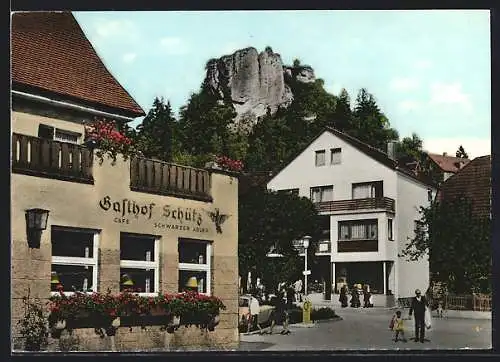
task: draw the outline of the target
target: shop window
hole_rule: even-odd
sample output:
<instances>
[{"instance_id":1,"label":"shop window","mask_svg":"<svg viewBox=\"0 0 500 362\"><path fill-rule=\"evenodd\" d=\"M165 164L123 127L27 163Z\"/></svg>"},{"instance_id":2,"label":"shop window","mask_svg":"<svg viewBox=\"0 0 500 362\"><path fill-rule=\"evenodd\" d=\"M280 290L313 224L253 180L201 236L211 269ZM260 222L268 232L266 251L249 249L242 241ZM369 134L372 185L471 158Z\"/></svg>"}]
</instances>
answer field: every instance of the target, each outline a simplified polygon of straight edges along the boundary
<instances>
[{"instance_id":1,"label":"shop window","mask_svg":"<svg viewBox=\"0 0 500 362\"><path fill-rule=\"evenodd\" d=\"M334 186L330 185L329 186L325 186L313 187L310 189L311 195L311 200L313 203L322 202L333 201L333 187Z\"/></svg>"},{"instance_id":2,"label":"shop window","mask_svg":"<svg viewBox=\"0 0 500 362\"><path fill-rule=\"evenodd\" d=\"M57 292L60 285L66 293L71 293L76 291L85 292L90 292L97 291L97 278L98 266L97 262L99 233L94 230L53 226L51 230L52 257L51 268L51 292Z\"/></svg>"},{"instance_id":3,"label":"shop window","mask_svg":"<svg viewBox=\"0 0 500 362\"><path fill-rule=\"evenodd\" d=\"M394 241L393 234L393 219L388 219L388 239L392 241L393 239Z\"/></svg>"},{"instance_id":4,"label":"shop window","mask_svg":"<svg viewBox=\"0 0 500 362\"><path fill-rule=\"evenodd\" d=\"M207 241L192 239L179 239L178 249L179 255L179 292L188 290L186 287L191 278L195 278L198 292L210 295L211 285L210 286L211 276L211 243Z\"/></svg>"},{"instance_id":5,"label":"shop window","mask_svg":"<svg viewBox=\"0 0 500 362\"><path fill-rule=\"evenodd\" d=\"M339 240L345 241L354 240L378 240L377 219L372 219L370 220L363 220L349 221L339 222Z\"/></svg>"},{"instance_id":6,"label":"shop window","mask_svg":"<svg viewBox=\"0 0 500 362\"><path fill-rule=\"evenodd\" d=\"M341 162L341 148L332 148L331 151L330 163L331 165L340 164Z\"/></svg>"},{"instance_id":7,"label":"shop window","mask_svg":"<svg viewBox=\"0 0 500 362\"><path fill-rule=\"evenodd\" d=\"M318 166L324 166L325 164L325 150L318 150L320 151L315 151L315 165Z\"/></svg>"},{"instance_id":8,"label":"shop window","mask_svg":"<svg viewBox=\"0 0 500 362\"><path fill-rule=\"evenodd\" d=\"M153 295L159 292L159 241L155 236L139 234L121 233L120 236L120 291L131 289L138 291L142 295Z\"/></svg>"}]
</instances>

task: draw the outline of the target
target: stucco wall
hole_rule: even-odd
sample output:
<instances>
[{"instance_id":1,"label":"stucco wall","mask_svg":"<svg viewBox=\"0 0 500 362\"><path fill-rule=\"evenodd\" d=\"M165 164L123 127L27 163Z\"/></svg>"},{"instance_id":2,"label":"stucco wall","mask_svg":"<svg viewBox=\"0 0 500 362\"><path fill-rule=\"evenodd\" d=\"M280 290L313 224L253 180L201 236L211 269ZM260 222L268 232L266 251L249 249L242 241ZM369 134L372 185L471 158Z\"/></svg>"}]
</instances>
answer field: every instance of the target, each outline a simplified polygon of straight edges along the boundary
<instances>
[{"instance_id":1,"label":"stucco wall","mask_svg":"<svg viewBox=\"0 0 500 362\"><path fill-rule=\"evenodd\" d=\"M277 190L299 188L300 196L310 197L310 187L326 185L333 185L333 200L343 200L352 198L352 183L376 181L383 181L384 196L395 199L397 194L396 183L396 176L393 170L375 160L329 132L325 132L308 147L267 184L268 189ZM330 148L341 148L341 164L330 165ZM315 150L326 150L326 166L315 166Z\"/></svg>"},{"instance_id":2,"label":"stucco wall","mask_svg":"<svg viewBox=\"0 0 500 362\"><path fill-rule=\"evenodd\" d=\"M129 161L124 162L120 157L113 167L107 159L102 165L94 158L93 169L94 185L89 185L12 173L11 193L12 211L11 215L12 255L12 328L23 313L21 299L30 287L30 296L37 298L48 298L50 294L51 248L51 227L55 225L96 229L100 230L99 243L98 291L105 291L109 288L114 292L119 292L119 254L120 232L158 235L160 242L160 292L178 292L178 237L186 237L213 241L212 294L221 298L228 309L222 312L220 325L205 340L211 343L236 344L239 337L237 328L238 314L238 293L237 289L238 273L237 247L238 243L238 179L222 174L212 173L211 178L213 203L130 191ZM26 238L25 209L36 207L50 210L47 229L42 233L41 249L28 249ZM175 207L196 209L202 217L201 232L195 231L195 226L184 220L183 225L190 226L189 230L170 230L158 226L158 224L180 224L175 220L163 216L163 208L166 204ZM146 215L125 215L122 219L121 214L110 209L106 211L99 204L107 196L112 201L132 200L141 205L153 205L151 218ZM183 328L171 339L173 344L189 344L198 343L201 337L194 338L195 333ZM219 208L221 213L231 215L222 226L223 234L217 234L214 224L206 212ZM29 134L29 123L40 118L17 113L14 131L19 132L25 129ZM145 346L154 342L149 338L136 336L134 345L131 341L127 346L136 346L140 338ZM121 332L117 336L117 347L132 337ZM94 348L103 349L103 344L93 344ZM136 334L145 333L136 329ZM123 219L129 222L116 222Z\"/></svg>"},{"instance_id":3,"label":"stucco wall","mask_svg":"<svg viewBox=\"0 0 500 362\"><path fill-rule=\"evenodd\" d=\"M398 173L398 193L399 197L396 204L397 226L397 244L400 252L404 249L410 238L414 238L414 233L415 221L420 219L419 208L422 206L429 206L427 186L417 182L405 175ZM396 291L396 297L402 298L414 296L414 290L419 288L424 294L429 285L429 264L426 256L417 261L408 261L404 258L397 258Z\"/></svg>"}]
</instances>

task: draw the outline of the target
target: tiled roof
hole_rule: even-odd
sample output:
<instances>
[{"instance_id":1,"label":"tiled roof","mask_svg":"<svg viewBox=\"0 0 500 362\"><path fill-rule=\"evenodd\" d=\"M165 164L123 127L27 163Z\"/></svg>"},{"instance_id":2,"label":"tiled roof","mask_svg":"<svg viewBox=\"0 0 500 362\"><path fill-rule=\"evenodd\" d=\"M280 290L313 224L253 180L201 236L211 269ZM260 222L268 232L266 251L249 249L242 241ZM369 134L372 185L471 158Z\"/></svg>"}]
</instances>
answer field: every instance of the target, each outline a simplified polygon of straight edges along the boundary
<instances>
[{"instance_id":1,"label":"tiled roof","mask_svg":"<svg viewBox=\"0 0 500 362\"><path fill-rule=\"evenodd\" d=\"M428 153L429 158L439 166L442 171L447 172L456 173L468 163L471 161L468 159L442 155L436 154ZM460 166L461 162L463 164Z\"/></svg>"},{"instance_id":2,"label":"tiled roof","mask_svg":"<svg viewBox=\"0 0 500 362\"><path fill-rule=\"evenodd\" d=\"M476 158L471 161L459 172L448 179L442 184L439 196L440 200L446 199L450 200L460 196L465 196L471 201L474 215L481 217L489 217L491 208L491 155Z\"/></svg>"},{"instance_id":3,"label":"tiled roof","mask_svg":"<svg viewBox=\"0 0 500 362\"><path fill-rule=\"evenodd\" d=\"M12 14L12 81L14 89L28 89L52 94L87 104L109 108L121 115L132 117L137 117L145 114L143 110L106 68L80 27L76 20L70 12L24 12Z\"/></svg>"}]
</instances>

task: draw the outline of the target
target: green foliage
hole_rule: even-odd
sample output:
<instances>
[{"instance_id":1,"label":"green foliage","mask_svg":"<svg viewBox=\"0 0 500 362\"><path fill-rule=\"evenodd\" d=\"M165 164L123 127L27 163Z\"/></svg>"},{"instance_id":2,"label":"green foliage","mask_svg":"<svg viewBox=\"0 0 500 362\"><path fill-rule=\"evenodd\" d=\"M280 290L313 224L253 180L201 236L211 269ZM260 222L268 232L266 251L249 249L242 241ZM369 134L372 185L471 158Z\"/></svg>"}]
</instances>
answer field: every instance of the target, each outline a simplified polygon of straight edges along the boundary
<instances>
[{"instance_id":1,"label":"green foliage","mask_svg":"<svg viewBox=\"0 0 500 362\"><path fill-rule=\"evenodd\" d=\"M18 321L20 328L19 332L24 340L24 349L27 351L39 351L41 348L46 346L48 341L48 335L47 320L44 315L44 310L40 303L33 300L28 296L23 298L24 307L25 309L23 318Z\"/></svg>"},{"instance_id":2,"label":"green foliage","mask_svg":"<svg viewBox=\"0 0 500 362\"><path fill-rule=\"evenodd\" d=\"M465 151L462 145L461 144L456 152L456 157L468 159L468 155Z\"/></svg>"},{"instance_id":3,"label":"green foliage","mask_svg":"<svg viewBox=\"0 0 500 362\"><path fill-rule=\"evenodd\" d=\"M172 159L173 150L175 148L175 141L177 138L175 132L177 125L176 121L172 113L170 102L165 103L163 99L155 98L152 107L140 125L137 126L136 139L137 147L141 150L145 157L152 158L152 157L167 161Z\"/></svg>"},{"instance_id":4,"label":"green foliage","mask_svg":"<svg viewBox=\"0 0 500 362\"><path fill-rule=\"evenodd\" d=\"M416 229L415 237L408 242L401 255L409 260L417 260L428 255L431 271L438 282L443 282L447 284L449 290L456 293L487 292L491 289L491 277L490 222L489 218L478 218L473 215L470 200L464 197L460 197L449 201L437 202L426 208L421 208L420 227Z\"/></svg>"},{"instance_id":5,"label":"green foliage","mask_svg":"<svg viewBox=\"0 0 500 362\"><path fill-rule=\"evenodd\" d=\"M254 275L259 275L263 277L266 284L272 288L276 287L278 282L285 281L291 282L300 277L302 265L297 251L293 248L292 240L297 240L308 234L312 237L311 246L308 248L312 262L320 228L319 219L316 210L310 200L293 195L268 191L257 188L251 190L240 198L239 207L239 219L243 221L239 225L239 247L238 251L240 275L247 275L249 271ZM266 258L267 253L274 247L278 253L282 254L283 258Z\"/></svg>"}]
</instances>

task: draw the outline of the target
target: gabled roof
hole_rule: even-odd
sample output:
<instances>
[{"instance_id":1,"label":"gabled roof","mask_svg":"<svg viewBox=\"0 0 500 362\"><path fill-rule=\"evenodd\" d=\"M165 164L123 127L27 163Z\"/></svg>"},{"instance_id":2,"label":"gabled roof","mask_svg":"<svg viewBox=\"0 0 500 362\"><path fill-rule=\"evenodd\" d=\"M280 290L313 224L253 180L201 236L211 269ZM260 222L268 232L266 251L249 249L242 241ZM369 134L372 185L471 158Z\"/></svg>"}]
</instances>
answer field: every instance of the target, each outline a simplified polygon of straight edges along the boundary
<instances>
[{"instance_id":1,"label":"gabled roof","mask_svg":"<svg viewBox=\"0 0 500 362\"><path fill-rule=\"evenodd\" d=\"M457 197L464 196L470 200L472 204L472 211L474 215L481 217L489 217L491 209L491 155L478 157L469 162L462 170L449 178L442 184L441 189L438 194L438 200L451 200Z\"/></svg>"},{"instance_id":2,"label":"gabled roof","mask_svg":"<svg viewBox=\"0 0 500 362\"><path fill-rule=\"evenodd\" d=\"M114 110L118 114L130 117L136 117L145 115L143 110L107 69L86 37L73 15L69 12L22 12L12 14L12 88L38 94L49 94L95 106Z\"/></svg>"},{"instance_id":3,"label":"gabled roof","mask_svg":"<svg viewBox=\"0 0 500 362\"><path fill-rule=\"evenodd\" d=\"M332 127L327 126L294 156L291 162L272 172L273 178L285 168L318 138L326 132L328 132L340 138L373 159L394 170L402 173L426 185L434 187L437 186L431 180L423 175L417 175L405 166L390 158L389 158L388 154L376 148Z\"/></svg>"},{"instance_id":4,"label":"gabled roof","mask_svg":"<svg viewBox=\"0 0 500 362\"><path fill-rule=\"evenodd\" d=\"M465 158L453 157L451 156L427 153L430 159L437 165L438 165L443 172L447 172L456 173L467 164L471 161Z\"/></svg>"}]
</instances>

